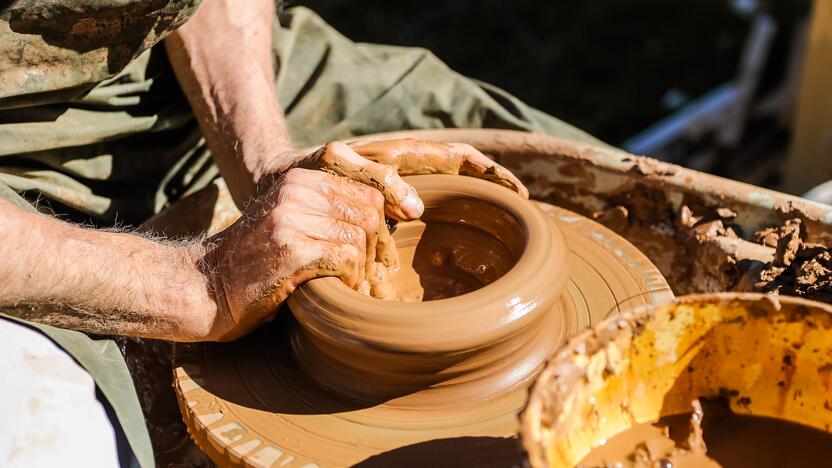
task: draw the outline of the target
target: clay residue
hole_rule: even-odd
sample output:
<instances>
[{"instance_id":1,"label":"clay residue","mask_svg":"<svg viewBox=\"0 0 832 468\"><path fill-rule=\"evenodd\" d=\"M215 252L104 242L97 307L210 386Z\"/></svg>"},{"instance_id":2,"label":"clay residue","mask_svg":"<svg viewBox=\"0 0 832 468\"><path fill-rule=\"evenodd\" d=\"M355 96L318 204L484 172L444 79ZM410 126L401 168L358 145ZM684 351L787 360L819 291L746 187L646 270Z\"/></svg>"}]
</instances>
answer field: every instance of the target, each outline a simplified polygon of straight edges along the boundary
<instances>
[{"instance_id":1,"label":"clay residue","mask_svg":"<svg viewBox=\"0 0 832 468\"><path fill-rule=\"evenodd\" d=\"M633 161L634 163L630 170L630 171L643 176L649 176L653 175L660 176L672 176L678 171L679 167L674 165L662 162L652 158L639 156L633 156L624 159L625 162Z\"/></svg>"},{"instance_id":2,"label":"clay residue","mask_svg":"<svg viewBox=\"0 0 832 468\"><path fill-rule=\"evenodd\" d=\"M740 235L741 228L734 222L738 214L731 208L711 205L695 195L686 195L677 210L662 192L639 183L608 199L611 207L591 213L593 218L626 237L653 260L673 287L676 294L684 294L723 291L737 288L750 269L757 268L769 261L771 256L766 248L742 239Z\"/></svg>"},{"instance_id":3,"label":"clay residue","mask_svg":"<svg viewBox=\"0 0 832 468\"><path fill-rule=\"evenodd\" d=\"M731 208L707 203L699 197L686 194L677 210L658 190L637 183L626 191L610 198L611 207L593 212L593 218L625 236L653 259L673 287L676 294L728 291L753 291L795 295L828 302L832 300L832 255L829 248L822 244L810 242L805 222L798 218L787 220L781 225L764 228L748 236L750 240L743 238L742 227L735 222L739 214Z\"/></svg>"},{"instance_id":4,"label":"clay residue","mask_svg":"<svg viewBox=\"0 0 832 468\"><path fill-rule=\"evenodd\" d=\"M611 207L591 213L593 218L626 237L653 260L678 295L708 292L731 291L755 291L794 295L827 302L832 301L832 255L829 247L812 241L805 223L801 218L789 219L781 225L764 228L744 238L742 228L737 222L738 213L731 208L706 203L699 197L687 193L677 209L657 189L637 184L620 194L610 197Z\"/></svg>"},{"instance_id":5,"label":"clay residue","mask_svg":"<svg viewBox=\"0 0 832 468\"><path fill-rule=\"evenodd\" d=\"M788 221L779 227L766 229L755 233L754 237L763 243L774 246L776 250L773 261L763 269L755 286L760 291L801 296L832 303L832 254L829 247L819 244L806 241L806 233L802 221L796 218Z\"/></svg>"}]
</instances>

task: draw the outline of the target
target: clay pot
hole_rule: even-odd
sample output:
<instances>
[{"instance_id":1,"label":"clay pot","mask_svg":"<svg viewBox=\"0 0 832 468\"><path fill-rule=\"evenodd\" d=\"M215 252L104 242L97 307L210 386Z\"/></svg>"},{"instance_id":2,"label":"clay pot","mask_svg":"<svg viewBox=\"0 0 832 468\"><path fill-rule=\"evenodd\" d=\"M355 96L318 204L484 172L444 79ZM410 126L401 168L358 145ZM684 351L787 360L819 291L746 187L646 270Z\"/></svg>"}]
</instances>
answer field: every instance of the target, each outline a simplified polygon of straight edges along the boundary
<instances>
[{"instance_id":1,"label":"clay pot","mask_svg":"<svg viewBox=\"0 0 832 468\"><path fill-rule=\"evenodd\" d=\"M566 209L541 202L521 200L515 193L490 183L460 176L418 176L410 180L429 204L424 223L400 224L394 234L402 251L402 266L420 270L428 303L400 303L375 300L356 293L333 278L312 281L295 291L290 300L294 311L280 310L275 320L236 342L177 346L174 383L182 415L195 442L220 466L343 466L367 462L367 466L513 466L523 457L517 442L520 410L527 404L529 387L550 356L571 336L604 318L642 304L663 303L674 298L658 269L635 247L602 225ZM453 230L477 226L477 236L453 234ZM445 251L437 244L450 244L461 252ZM493 266L482 271L471 258ZM434 236L443 242L425 242Z\"/></svg>"},{"instance_id":2,"label":"clay pot","mask_svg":"<svg viewBox=\"0 0 832 468\"><path fill-rule=\"evenodd\" d=\"M532 467L569 467L575 465L600 444L636 424L653 421L660 417L690 412L690 401L700 397L727 397L734 413L778 418L829 432L832 427L832 413L827 409L832 381L832 307L826 304L788 297L775 298L756 294L724 294L682 297L677 304L657 308L651 307L609 319L575 338L549 363L533 387L528 405L522 416L522 440Z\"/></svg>"},{"instance_id":3,"label":"clay pot","mask_svg":"<svg viewBox=\"0 0 832 468\"><path fill-rule=\"evenodd\" d=\"M453 405L466 396L486 399L511 389L530 379L555 346L546 336L557 326L541 326L541 320L556 319L555 314L546 314L564 289L568 271L568 252L558 227L534 204L503 187L467 176L427 175L407 178L425 202L426 210L421 220L399 224L393 235L399 251L401 270L396 276L397 283L424 290L425 302L394 302L367 297L347 287L337 278L323 278L304 283L290 298L288 304L299 324L292 340L294 355L306 373L331 390L356 399L382 401L421 389L418 405Z\"/></svg>"}]
</instances>

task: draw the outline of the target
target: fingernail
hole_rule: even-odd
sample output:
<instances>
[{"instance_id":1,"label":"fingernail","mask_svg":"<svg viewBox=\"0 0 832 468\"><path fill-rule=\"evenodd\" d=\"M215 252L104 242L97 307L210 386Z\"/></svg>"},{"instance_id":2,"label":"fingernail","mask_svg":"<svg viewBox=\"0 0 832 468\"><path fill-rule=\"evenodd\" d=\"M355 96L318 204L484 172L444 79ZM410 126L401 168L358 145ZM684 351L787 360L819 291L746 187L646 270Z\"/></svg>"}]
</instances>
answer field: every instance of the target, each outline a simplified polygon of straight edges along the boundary
<instances>
[{"instance_id":1,"label":"fingernail","mask_svg":"<svg viewBox=\"0 0 832 468\"><path fill-rule=\"evenodd\" d=\"M402 207L406 213L410 215L413 218L418 218L423 214L424 210L424 203L418 195L415 190L411 189L404 201Z\"/></svg>"}]
</instances>

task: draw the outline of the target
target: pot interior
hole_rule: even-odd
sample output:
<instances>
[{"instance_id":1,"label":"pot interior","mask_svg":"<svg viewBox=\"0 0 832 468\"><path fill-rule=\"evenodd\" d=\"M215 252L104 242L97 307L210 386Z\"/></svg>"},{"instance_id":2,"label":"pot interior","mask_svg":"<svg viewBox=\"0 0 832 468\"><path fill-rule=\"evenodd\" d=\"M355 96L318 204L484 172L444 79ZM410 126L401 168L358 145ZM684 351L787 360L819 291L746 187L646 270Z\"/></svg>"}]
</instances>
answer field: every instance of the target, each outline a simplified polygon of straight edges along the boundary
<instances>
[{"instance_id":1,"label":"pot interior","mask_svg":"<svg viewBox=\"0 0 832 468\"><path fill-rule=\"evenodd\" d=\"M411 302L436 300L459 296L479 289L495 281L507 273L517 262L525 250L527 234L525 226L510 209L491 201L443 191L420 193L426 206L425 212L420 220L402 223L397 226L393 235L399 255L399 269L391 278L399 300Z\"/></svg>"}]
</instances>

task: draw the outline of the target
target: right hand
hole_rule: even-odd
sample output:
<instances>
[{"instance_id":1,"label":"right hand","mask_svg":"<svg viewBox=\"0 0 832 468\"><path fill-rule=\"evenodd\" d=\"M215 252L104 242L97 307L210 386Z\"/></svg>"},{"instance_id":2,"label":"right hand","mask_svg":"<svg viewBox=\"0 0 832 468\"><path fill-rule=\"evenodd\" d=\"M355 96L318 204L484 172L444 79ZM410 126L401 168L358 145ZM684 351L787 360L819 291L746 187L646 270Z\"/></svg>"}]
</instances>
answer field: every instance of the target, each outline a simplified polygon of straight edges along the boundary
<instances>
[{"instance_id":1,"label":"right hand","mask_svg":"<svg viewBox=\"0 0 832 468\"><path fill-rule=\"evenodd\" d=\"M205 257L205 265L217 304L217 313L206 340L229 341L244 335L259 325L271 319L279 306L297 286L310 279L326 276L337 276L350 287L359 288L368 272L367 258L374 258L380 230L388 236L383 216L385 198L379 190L348 179L321 171L296 168L285 173L272 188L248 206L241 218L229 228L206 241L208 252Z\"/></svg>"}]
</instances>

